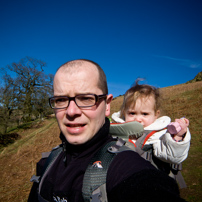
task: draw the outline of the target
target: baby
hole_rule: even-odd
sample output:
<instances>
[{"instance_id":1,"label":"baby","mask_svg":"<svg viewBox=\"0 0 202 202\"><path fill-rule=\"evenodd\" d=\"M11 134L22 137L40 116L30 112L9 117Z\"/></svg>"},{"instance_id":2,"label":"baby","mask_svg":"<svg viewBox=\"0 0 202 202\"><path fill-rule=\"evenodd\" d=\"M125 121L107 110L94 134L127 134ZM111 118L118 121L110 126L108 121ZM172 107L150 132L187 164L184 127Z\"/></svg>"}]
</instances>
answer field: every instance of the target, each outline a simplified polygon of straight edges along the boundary
<instances>
[{"instance_id":1,"label":"baby","mask_svg":"<svg viewBox=\"0 0 202 202\"><path fill-rule=\"evenodd\" d=\"M124 96L124 100L122 104L121 109L119 112L112 114L112 119L116 122L122 124L111 124L110 129L111 134L113 135L113 129L121 126L121 134L128 134L129 142L133 143L137 152L143 157L151 161L155 166L169 174L173 164L179 164L187 158L190 145L191 136L188 128L189 120L185 118L181 119L176 119L175 121L179 126L181 130L178 130L176 134L172 134L168 132L167 126L171 123L171 119L167 116L160 117L160 99L159 90L153 86L142 84L144 85L139 85L137 80L136 84L127 91ZM139 125L135 122L139 122L144 128L144 133L140 135L140 132L136 132L142 128L135 130L135 135L132 135L129 131L128 126L123 127L124 121L127 124L134 124ZM176 124L172 124L172 128L173 126Z\"/></svg>"}]
</instances>

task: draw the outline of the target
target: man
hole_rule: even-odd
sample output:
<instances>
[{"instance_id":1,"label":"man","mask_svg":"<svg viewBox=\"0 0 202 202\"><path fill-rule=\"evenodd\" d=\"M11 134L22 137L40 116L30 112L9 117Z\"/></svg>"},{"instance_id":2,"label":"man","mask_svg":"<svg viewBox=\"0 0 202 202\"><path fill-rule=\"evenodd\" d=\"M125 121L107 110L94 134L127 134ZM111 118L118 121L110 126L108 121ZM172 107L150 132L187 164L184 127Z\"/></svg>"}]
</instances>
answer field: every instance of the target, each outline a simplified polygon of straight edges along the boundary
<instances>
[{"instance_id":1,"label":"man","mask_svg":"<svg viewBox=\"0 0 202 202\"><path fill-rule=\"evenodd\" d=\"M60 137L63 144L63 150L59 155L44 178L39 187L40 200L37 199L37 191L38 185L34 182L28 201L55 201L84 202L82 191L84 174L91 160L98 151L109 142L116 141L109 134L109 120L105 117L110 115L110 103L113 97L112 95L108 93L106 77L99 65L91 61L82 59L68 62L61 66L56 73L54 80L54 97L50 98L50 103L55 112L56 117L61 132ZM154 168L151 164L139 156L136 152L130 151L124 151L115 156L107 171L106 184L106 189L108 201L154 201L183 201L179 196L179 191L175 181ZM38 164L38 169L37 174L41 174L44 162L42 159ZM98 167L102 168L102 162L99 162Z\"/></svg>"}]
</instances>

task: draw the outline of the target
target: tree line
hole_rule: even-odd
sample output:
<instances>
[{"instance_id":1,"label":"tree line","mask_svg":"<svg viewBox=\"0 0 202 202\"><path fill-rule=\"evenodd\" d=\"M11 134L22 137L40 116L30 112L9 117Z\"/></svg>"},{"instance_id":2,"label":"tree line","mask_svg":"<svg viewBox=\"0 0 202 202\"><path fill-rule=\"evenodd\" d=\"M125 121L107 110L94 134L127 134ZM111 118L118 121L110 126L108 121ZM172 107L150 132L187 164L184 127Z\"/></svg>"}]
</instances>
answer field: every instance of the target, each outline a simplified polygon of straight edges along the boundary
<instances>
[{"instance_id":1,"label":"tree line","mask_svg":"<svg viewBox=\"0 0 202 202\"><path fill-rule=\"evenodd\" d=\"M46 75L44 72L44 68L47 66L46 63L40 60L29 57L25 57L18 62L15 62L2 68L0 72L1 76L0 91L0 134L6 134L9 127L20 124L29 122L36 119L41 118L53 112L49 107L48 100L52 93L53 74Z\"/></svg>"}]
</instances>

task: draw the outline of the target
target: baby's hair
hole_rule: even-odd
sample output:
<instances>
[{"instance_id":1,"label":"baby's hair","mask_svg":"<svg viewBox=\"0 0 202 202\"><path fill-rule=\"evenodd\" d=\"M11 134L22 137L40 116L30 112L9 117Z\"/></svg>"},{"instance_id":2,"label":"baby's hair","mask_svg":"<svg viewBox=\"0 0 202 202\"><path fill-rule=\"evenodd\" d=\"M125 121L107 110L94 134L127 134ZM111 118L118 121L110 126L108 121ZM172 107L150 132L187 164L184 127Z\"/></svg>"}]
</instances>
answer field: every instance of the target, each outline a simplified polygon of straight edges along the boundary
<instances>
[{"instance_id":1,"label":"baby's hair","mask_svg":"<svg viewBox=\"0 0 202 202\"><path fill-rule=\"evenodd\" d=\"M139 81L142 81L142 79L138 78L135 82L135 83L131 88L127 90L124 96L123 104L122 105L120 110L121 112L120 117L123 118L124 118L124 114L125 114L127 109L130 107L135 107L136 102L138 98L142 99L143 98L147 98L151 96L153 96L155 100L155 104L154 109L155 112L160 109L160 96L159 89L153 86L145 84L138 84Z\"/></svg>"}]
</instances>

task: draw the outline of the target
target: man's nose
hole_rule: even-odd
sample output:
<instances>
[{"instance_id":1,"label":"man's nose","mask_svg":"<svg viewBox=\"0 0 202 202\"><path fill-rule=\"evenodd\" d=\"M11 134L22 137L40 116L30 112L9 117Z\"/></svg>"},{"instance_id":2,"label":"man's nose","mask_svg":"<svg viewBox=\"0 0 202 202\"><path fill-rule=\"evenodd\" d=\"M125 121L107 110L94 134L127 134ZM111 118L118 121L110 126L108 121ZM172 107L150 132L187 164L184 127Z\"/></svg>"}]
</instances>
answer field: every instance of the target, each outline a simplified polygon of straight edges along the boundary
<instances>
[{"instance_id":1,"label":"man's nose","mask_svg":"<svg viewBox=\"0 0 202 202\"><path fill-rule=\"evenodd\" d=\"M66 110L66 114L71 117L73 117L73 116L81 114L81 109L76 105L75 101L71 100L69 103L69 105Z\"/></svg>"}]
</instances>

